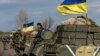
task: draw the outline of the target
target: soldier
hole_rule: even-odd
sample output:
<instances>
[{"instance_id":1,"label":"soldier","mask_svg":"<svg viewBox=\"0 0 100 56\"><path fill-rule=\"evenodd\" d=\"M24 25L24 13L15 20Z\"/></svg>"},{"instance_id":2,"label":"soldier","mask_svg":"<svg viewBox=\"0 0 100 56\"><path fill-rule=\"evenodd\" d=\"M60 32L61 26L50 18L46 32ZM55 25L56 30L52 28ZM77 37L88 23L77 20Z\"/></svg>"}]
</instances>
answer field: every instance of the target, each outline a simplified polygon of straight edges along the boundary
<instances>
[{"instance_id":1,"label":"soldier","mask_svg":"<svg viewBox=\"0 0 100 56\"><path fill-rule=\"evenodd\" d=\"M3 37L2 40L4 46L4 50L7 50L7 38L5 37Z\"/></svg>"},{"instance_id":2,"label":"soldier","mask_svg":"<svg viewBox=\"0 0 100 56\"><path fill-rule=\"evenodd\" d=\"M22 30L18 30L17 32L13 34L14 36L12 40L14 41L12 41L12 45L15 49L15 50L18 54L19 56L21 54L22 56L22 52L23 53L25 48L26 36L23 35L21 31Z\"/></svg>"},{"instance_id":3,"label":"soldier","mask_svg":"<svg viewBox=\"0 0 100 56\"><path fill-rule=\"evenodd\" d=\"M43 27L41 23L37 23L37 32L38 32L34 40L32 41L30 49L30 56L36 56L35 53L32 53L34 49L38 48L35 46L42 41L41 34L44 28ZM35 49L35 51L36 51L36 50Z\"/></svg>"}]
</instances>

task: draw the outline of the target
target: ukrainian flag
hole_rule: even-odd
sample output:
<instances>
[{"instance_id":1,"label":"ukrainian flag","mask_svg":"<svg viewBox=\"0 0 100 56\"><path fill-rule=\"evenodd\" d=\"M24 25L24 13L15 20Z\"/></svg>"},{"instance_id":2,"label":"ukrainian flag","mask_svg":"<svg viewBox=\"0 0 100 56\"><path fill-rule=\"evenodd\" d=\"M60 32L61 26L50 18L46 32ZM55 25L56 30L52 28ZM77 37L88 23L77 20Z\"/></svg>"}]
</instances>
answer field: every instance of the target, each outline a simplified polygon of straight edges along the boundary
<instances>
[{"instance_id":1,"label":"ukrainian flag","mask_svg":"<svg viewBox=\"0 0 100 56\"><path fill-rule=\"evenodd\" d=\"M33 26L34 22L30 22L32 23L23 24L23 27L22 32L29 32L33 30Z\"/></svg>"},{"instance_id":2,"label":"ukrainian flag","mask_svg":"<svg viewBox=\"0 0 100 56\"><path fill-rule=\"evenodd\" d=\"M57 7L57 9L62 15L71 14L76 14L87 13L87 11L86 0L65 0L61 5Z\"/></svg>"}]
</instances>

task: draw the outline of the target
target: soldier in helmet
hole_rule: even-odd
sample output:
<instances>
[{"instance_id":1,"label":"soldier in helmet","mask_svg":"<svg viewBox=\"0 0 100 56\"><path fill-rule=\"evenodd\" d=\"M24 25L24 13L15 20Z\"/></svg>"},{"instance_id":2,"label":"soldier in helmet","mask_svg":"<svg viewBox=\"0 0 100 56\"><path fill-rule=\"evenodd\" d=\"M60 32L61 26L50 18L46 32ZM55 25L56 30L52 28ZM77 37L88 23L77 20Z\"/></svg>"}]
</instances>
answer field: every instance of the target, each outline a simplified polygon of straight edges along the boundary
<instances>
[{"instance_id":1,"label":"soldier in helmet","mask_svg":"<svg viewBox=\"0 0 100 56\"><path fill-rule=\"evenodd\" d=\"M36 45L44 39L41 38L41 34L44 28L43 27L41 23L37 23L37 24L36 28L37 27L36 31L38 32L34 40L32 41L29 53L30 53L29 56L36 56L34 52L33 54L33 50L36 49Z\"/></svg>"},{"instance_id":2,"label":"soldier in helmet","mask_svg":"<svg viewBox=\"0 0 100 56\"><path fill-rule=\"evenodd\" d=\"M25 49L26 36L23 35L21 31L22 30L18 30L17 32L12 35L14 35L12 41L13 39L12 44L13 48L14 47L16 52L20 55L20 54L23 55L20 53L23 53Z\"/></svg>"}]
</instances>

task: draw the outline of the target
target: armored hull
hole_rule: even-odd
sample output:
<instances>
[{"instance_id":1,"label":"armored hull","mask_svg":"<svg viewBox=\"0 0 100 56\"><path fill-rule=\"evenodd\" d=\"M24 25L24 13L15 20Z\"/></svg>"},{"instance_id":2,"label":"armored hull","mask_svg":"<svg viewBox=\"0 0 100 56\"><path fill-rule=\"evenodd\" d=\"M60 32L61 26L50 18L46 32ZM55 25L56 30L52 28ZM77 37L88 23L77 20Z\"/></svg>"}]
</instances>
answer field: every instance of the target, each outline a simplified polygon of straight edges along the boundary
<instances>
[{"instance_id":1,"label":"armored hull","mask_svg":"<svg viewBox=\"0 0 100 56\"><path fill-rule=\"evenodd\" d=\"M37 43L34 44L36 45L35 48L31 49L34 54L38 56L94 56L92 55L96 56L100 55L100 46L99 48L100 42L100 27L89 26L81 25L60 25L56 28L58 29L54 32L52 32L48 30L44 31L41 35L41 36L43 39ZM31 44L29 45L31 46L35 45L33 44L35 43ZM31 52L27 52L28 54ZM32 42L34 42L33 40ZM28 50L30 50L29 48Z\"/></svg>"}]
</instances>

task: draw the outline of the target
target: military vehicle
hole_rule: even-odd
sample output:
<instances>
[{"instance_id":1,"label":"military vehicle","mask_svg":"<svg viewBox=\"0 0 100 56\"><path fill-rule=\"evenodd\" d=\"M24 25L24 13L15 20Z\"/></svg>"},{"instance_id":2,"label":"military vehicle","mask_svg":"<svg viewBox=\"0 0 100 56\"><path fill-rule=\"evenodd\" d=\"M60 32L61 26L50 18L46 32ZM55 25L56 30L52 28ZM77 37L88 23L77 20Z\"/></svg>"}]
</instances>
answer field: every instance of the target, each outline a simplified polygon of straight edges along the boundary
<instances>
[{"instance_id":1,"label":"military vehicle","mask_svg":"<svg viewBox=\"0 0 100 56\"><path fill-rule=\"evenodd\" d=\"M40 38L30 38L30 36L27 36L30 34L25 35L21 33L15 33L13 38L13 42L14 44L15 50L20 52L21 47L22 48L26 50L22 50L24 51L22 52L28 56L31 56L28 54L32 53L36 55L37 56L100 56L100 27L95 25L90 24L92 23L87 24L87 19L86 21L85 17L81 16L82 17L78 17L78 19L77 18L72 18L72 19L70 21L69 19L70 22L67 21L67 25L62 24L57 26L56 29L56 31L52 32L52 31L48 29L44 29L41 33ZM78 23L80 23L82 21L81 25L74 24L75 22L77 23L76 19L78 20ZM25 44L28 43L28 41L32 42L27 45ZM72 22L74 23L71 22L73 21L71 21L73 19L76 20ZM86 24L83 23L85 22ZM69 23L71 23L73 24L70 24Z\"/></svg>"},{"instance_id":2,"label":"military vehicle","mask_svg":"<svg viewBox=\"0 0 100 56\"><path fill-rule=\"evenodd\" d=\"M33 48L31 52L32 52L38 56L99 56L100 54L100 45L99 47L100 43L100 27L98 26L94 26L78 25L59 25L58 27L57 25L57 30L54 32L53 32L49 30L44 30L41 35L41 37L43 40L37 43L36 44L35 48L34 49Z\"/></svg>"}]
</instances>

